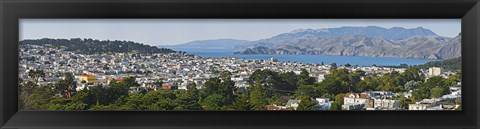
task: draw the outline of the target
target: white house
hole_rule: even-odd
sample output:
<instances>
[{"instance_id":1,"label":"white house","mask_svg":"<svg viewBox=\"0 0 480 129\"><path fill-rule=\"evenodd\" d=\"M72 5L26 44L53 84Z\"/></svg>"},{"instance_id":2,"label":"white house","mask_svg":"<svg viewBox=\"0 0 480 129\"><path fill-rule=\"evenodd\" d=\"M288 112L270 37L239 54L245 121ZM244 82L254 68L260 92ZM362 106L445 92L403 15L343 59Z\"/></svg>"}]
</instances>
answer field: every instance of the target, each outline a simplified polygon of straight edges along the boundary
<instances>
[{"instance_id":1,"label":"white house","mask_svg":"<svg viewBox=\"0 0 480 129\"><path fill-rule=\"evenodd\" d=\"M295 111L299 105L300 100L288 100L287 105L286 103L286 108L293 108Z\"/></svg>"},{"instance_id":2,"label":"white house","mask_svg":"<svg viewBox=\"0 0 480 129\"><path fill-rule=\"evenodd\" d=\"M395 100L383 99L375 99L374 102L374 108L400 108L401 106L399 100Z\"/></svg>"},{"instance_id":3,"label":"white house","mask_svg":"<svg viewBox=\"0 0 480 129\"><path fill-rule=\"evenodd\" d=\"M329 110L332 102L328 99L330 98L315 98L315 100L316 100L318 104L314 106L316 107L315 108L322 110Z\"/></svg>"},{"instance_id":4,"label":"white house","mask_svg":"<svg viewBox=\"0 0 480 129\"><path fill-rule=\"evenodd\" d=\"M364 93L359 93L361 94L355 93L351 93L347 94L344 98L344 104L359 103L364 103L362 104L368 103L368 94Z\"/></svg>"},{"instance_id":5,"label":"white house","mask_svg":"<svg viewBox=\"0 0 480 129\"><path fill-rule=\"evenodd\" d=\"M409 106L408 110L425 110L430 106L427 104L409 104Z\"/></svg>"}]
</instances>

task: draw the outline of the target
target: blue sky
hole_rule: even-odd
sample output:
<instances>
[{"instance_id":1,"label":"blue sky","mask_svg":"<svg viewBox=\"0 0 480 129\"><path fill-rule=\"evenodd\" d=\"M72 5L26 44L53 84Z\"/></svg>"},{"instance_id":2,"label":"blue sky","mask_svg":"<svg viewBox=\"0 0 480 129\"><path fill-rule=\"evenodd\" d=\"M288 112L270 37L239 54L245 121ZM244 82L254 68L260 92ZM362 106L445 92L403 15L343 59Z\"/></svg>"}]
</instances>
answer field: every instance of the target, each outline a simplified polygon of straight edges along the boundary
<instances>
[{"instance_id":1,"label":"blue sky","mask_svg":"<svg viewBox=\"0 0 480 129\"><path fill-rule=\"evenodd\" d=\"M397 27L411 28L422 27L431 30L437 34L442 36L451 37L457 36L461 30L461 19L20 19L20 40L27 39L54 38L90 38L102 40L128 40L153 45L167 45L183 43L196 40L217 39L223 39L227 38L231 39L256 40L271 37L281 33L289 32L296 29L309 29L332 28L347 26L377 26L386 28Z\"/></svg>"}]
</instances>

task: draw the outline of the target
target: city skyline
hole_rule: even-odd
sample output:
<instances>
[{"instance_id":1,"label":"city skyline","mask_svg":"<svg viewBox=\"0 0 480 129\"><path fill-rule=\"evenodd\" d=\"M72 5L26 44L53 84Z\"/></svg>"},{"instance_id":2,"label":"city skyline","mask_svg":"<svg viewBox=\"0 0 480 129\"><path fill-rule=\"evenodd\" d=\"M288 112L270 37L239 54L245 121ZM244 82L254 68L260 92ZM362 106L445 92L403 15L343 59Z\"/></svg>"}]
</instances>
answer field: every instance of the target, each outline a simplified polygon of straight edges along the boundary
<instances>
[{"instance_id":1,"label":"city skyline","mask_svg":"<svg viewBox=\"0 0 480 129\"><path fill-rule=\"evenodd\" d=\"M172 45L184 43L197 40L220 39L236 39L253 41L270 37L283 33L298 29L310 29L333 28L347 26L353 26L357 27L366 26L376 26L385 28L398 27L408 28L406 29L421 27L431 30L439 36L454 37L460 33L460 19L124 19L120 20L104 19L20 19L20 40L29 39L52 38L92 38L102 40L125 40L138 42L150 45Z\"/></svg>"}]
</instances>

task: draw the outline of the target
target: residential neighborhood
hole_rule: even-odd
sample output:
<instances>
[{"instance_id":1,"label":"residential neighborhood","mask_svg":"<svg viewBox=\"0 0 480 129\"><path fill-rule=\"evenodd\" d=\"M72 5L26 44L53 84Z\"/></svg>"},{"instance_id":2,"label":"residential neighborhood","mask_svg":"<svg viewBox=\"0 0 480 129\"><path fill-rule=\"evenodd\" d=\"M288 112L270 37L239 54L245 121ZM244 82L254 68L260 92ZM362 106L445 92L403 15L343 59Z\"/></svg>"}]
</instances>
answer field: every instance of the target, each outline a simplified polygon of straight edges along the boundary
<instances>
[{"instance_id":1,"label":"residential neighborhood","mask_svg":"<svg viewBox=\"0 0 480 129\"><path fill-rule=\"evenodd\" d=\"M19 50L20 54L19 61L19 77L24 81L35 81L39 86L56 83L65 78L65 73L70 73L74 76L75 87L63 94L55 95L68 98L75 95L75 92L91 89L93 87L108 87L112 83L122 82L125 78L134 77L137 86L129 87L130 94L162 90L171 91L189 90L193 86L201 91L205 87L205 83L211 78L220 77L223 70L231 73L230 78L238 92L248 92L252 86L248 79L256 70L269 70L280 73L292 72L299 76L305 69L308 73L308 77L313 79L317 83L324 81L326 77L330 76L332 67L339 69L345 69L349 72L363 71L365 75L382 75L394 72L402 74L408 68L401 68L378 66L359 66L345 65L333 66L329 64L310 64L298 62L282 62L275 58L267 60L258 60L226 57L222 58L208 58L186 53L156 53L152 54L126 53L82 54L49 47L34 45L22 45ZM311 101L315 102L314 110L329 110L339 102L341 110L457 110L462 105L457 103L461 98L461 81L455 85L449 86L447 92L439 97L434 98L430 97L406 103L401 99L412 99L414 88L400 92L374 90L342 93L341 100L332 100L333 96L311 96ZM264 110L297 110L303 101L290 96L284 103L268 103L264 106ZM421 69L420 76L426 76L425 81L431 77L437 77L448 78L457 73L438 67L431 67L427 69ZM45 76L40 78L33 78L28 75L31 70L43 70ZM293 93L294 91L283 91ZM366 79L361 76L361 80Z\"/></svg>"}]
</instances>

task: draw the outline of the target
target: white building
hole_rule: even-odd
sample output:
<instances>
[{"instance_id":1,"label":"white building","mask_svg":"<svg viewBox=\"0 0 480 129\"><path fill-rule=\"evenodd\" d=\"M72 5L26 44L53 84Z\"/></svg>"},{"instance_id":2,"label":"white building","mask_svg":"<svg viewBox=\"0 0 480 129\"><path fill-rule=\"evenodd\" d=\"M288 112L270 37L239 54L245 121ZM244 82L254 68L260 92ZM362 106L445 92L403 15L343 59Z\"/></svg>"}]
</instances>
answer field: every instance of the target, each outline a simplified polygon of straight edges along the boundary
<instances>
[{"instance_id":1,"label":"white building","mask_svg":"<svg viewBox=\"0 0 480 129\"><path fill-rule=\"evenodd\" d=\"M295 111L299 105L300 100L288 100L287 105L286 103L286 108L293 108Z\"/></svg>"},{"instance_id":2,"label":"white building","mask_svg":"<svg viewBox=\"0 0 480 129\"><path fill-rule=\"evenodd\" d=\"M325 78L325 74L319 74L317 78L317 82L322 82Z\"/></svg>"},{"instance_id":3,"label":"white building","mask_svg":"<svg viewBox=\"0 0 480 129\"><path fill-rule=\"evenodd\" d=\"M428 74L431 78L433 76L437 76L441 75L443 70L441 69L443 68L437 67L432 67L428 69Z\"/></svg>"},{"instance_id":4,"label":"white building","mask_svg":"<svg viewBox=\"0 0 480 129\"><path fill-rule=\"evenodd\" d=\"M345 105L355 103L361 103L365 104L368 103L368 94L364 93L359 93L361 94L355 93L351 93L347 94L344 98L344 103Z\"/></svg>"},{"instance_id":5,"label":"white building","mask_svg":"<svg viewBox=\"0 0 480 129\"><path fill-rule=\"evenodd\" d=\"M399 100L395 100L383 99L375 99L374 102L374 108L400 108L401 106Z\"/></svg>"},{"instance_id":6,"label":"white building","mask_svg":"<svg viewBox=\"0 0 480 129\"><path fill-rule=\"evenodd\" d=\"M427 104L409 104L409 106L408 110L425 110L431 105Z\"/></svg>"},{"instance_id":7,"label":"white building","mask_svg":"<svg viewBox=\"0 0 480 129\"><path fill-rule=\"evenodd\" d=\"M329 110L332 102L328 99L330 98L315 98L315 100L316 100L318 104L314 106L316 107L315 108L322 110Z\"/></svg>"}]
</instances>

